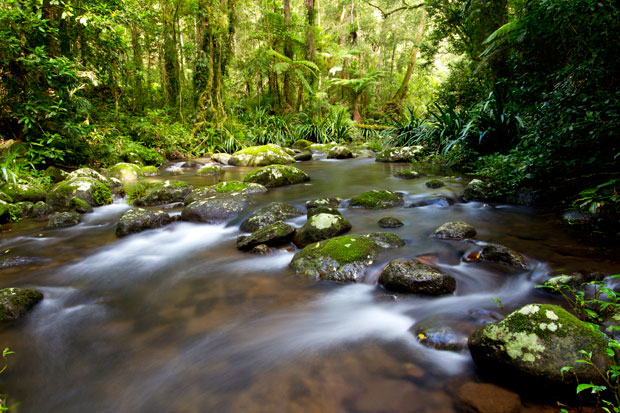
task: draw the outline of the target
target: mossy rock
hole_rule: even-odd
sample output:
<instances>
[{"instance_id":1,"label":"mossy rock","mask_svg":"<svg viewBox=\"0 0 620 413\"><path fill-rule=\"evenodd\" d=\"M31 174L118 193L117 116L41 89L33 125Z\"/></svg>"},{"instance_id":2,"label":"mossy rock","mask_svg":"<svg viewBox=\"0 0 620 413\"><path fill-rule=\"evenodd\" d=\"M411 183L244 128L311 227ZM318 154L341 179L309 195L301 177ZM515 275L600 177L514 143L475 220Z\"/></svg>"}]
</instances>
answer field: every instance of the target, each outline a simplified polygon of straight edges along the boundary
<instances>
[{"instance_id":1,"label":"mossy rock","mask_svg":"<svg viewBox=\"0 0 620 413\"><path fill-rule=\"evenodd\" d=\"M302 139L294 142L291 146L292 150L293 149L303 150L309 148L313 143L307 140L303 139Z\"/></svg>"},{"instance_id":2,"label":"mossy rock","mask_svg":"<svg viewBox=\"0 0 620 413\"><path fill-rule=\"evenodd\" d=\"M307 148L313 153L326 153L333 147L337 145L334 143L318 144L320 143L313 143Z\"/></svg>"},{"instance_id":3,"label":"mossy rock","mask_svg":"<svg viewBox=\"0 0 620 413\"><path fill-rule=\"evenodd\" d=\"M43 294L37 290L14 288L7 288L0 290L0 322L12 321L22 317L38 303L43 299Z\"/></svg>"},{"instance_id":4,"label":"mossy rock","mask_svg":"<svg viewBox=\"0 0 620 413\"><path fill-rule=\"evenodd\" d=\"M309 219L314 216L320 214L342 215L338 209L336 208L331 207L327 206L321 206L319 207L313 208L308 210L307 214L307 218Z\"/></svg>"},{"instance_id":5,"label":"mossy rock","mask_svg":"<svg viewBox=\"0 0 620 413\"><path fill-rule=\"evenodd\" d=\"M47 228L51 229L60 228L64 228L74 226L80 224L80 215L76 212L56 212L49 217Z\"/></svg>"},{"instance_id":6,"label":"mossy rock","mask_svg":"<svg viewBox=\"0 0 620 413\"><path fill-rule=\"evenodd\" d=\"M314 208L325 207L338 208L342 200L336 197L326 197L324 198L320 198L307 201L305 205L308 211Z\"/></svg>"},{"instance_id":7,"label":"mossy rock","mask_svg":"<svg viewBox=\"0 0 620 413\"><path fill-rule=\"evenodd\" d=\"M436 180L430 180L425 183L425 186L432 189L436 189L445 186L445 185L442 181L438 180L434 179Z\"/></svg>"},{"instance_id":8,"label":"mossy rock","mask_svg":"<svg viewBox=\"0 0 620 413\"><path fill-rule=\"evenodd\" d=\"M34 203L30 202L20 202L9 205L10 213L13 220L21 220L19 219L34 217Z\"/></svg>"},{"instance_id":9,"label":"mossy rock","mask_svg":"<svg viewBox=\"0 0 620 413\"><path fill-rule=\"evenodd\" d=\"M118 163L108 169L108 174L112 177L119 179L123 184L136 181L143 176L142 168L138 165L129 163Z\"/></svg>"},{"instance_id":10,"label":"mossy rock","mask_svg":"<svg viewBox=\"0 0 620 413\"><path fill-rule=\"evenodd\" d=\"M467 223L458 221L453 222L449 222L442 225L433 232L431 236L437 239L460 240L469 238L473 238L477 233L475 228Z\"/></svg>"},{"instance_id":11,"label":"mossy rock","mask_svg":"<svg viewBox=\"0 0 620 413\"><path fill-rule=\"evenodd\" d=\"M232 155L225 153L215 153L211 155L211 159L223 165L228 165L229 161L232 156Z\"/></svg>"},{"instance_id":12,"label":"mossy rock","mask_svg":"<svg viewBox=\"0 0 620 413\"><path fill-rule=\"evenodd\" d=\"M398 248L405 246L405 242L398 236L392 233L386 232L373 232L365 235L372 240L383 249L387 249Z\"/></svg>"},{"instance_id":13,"label":"mossy rock","mask_svg":"<svg viewBox=\"0 0 620 413\"><path fill-rule=\"evenodd\" d=\"M95 170L90 168L80 168L68 174L66 180L71 180L79 178L86 178L95 180L99 181L103 183L108 183L108 178L103 175Z\"/></svg>"},{"instance_id":14,"label":"mossy rock","mask_svg":"<svg viewBox=\"0 0 620 413\"><path fill-rule=\"evenodd\" d=\"M54 166L49 166L45 171L45 175L50 177L53 183L56 183L60 182L64 180L68 177L69 173Z\"/></svg>"},{"instance_id":15,"label":"mossy rock","mask_svg":"<svg viewBox=\"0 0 620 413\"><path fill-rule=\"evenodd\" d=\"M0 201L2 201L8 203L12 203L14 202L12 198L4 192L0 191Z\"/></svg>"},{"instance_id":16,"label":"mossy rock","mask_svg":"<svg viewBox=\"0 0 620 413\"><path fill-rule=\"evenodd\" d=\"M0 200L0 223L2 224L7 223L10 221L11 217L10 208L10 204L4 201Z\"/></svg>"},{"instance_id":17,"label":"mossy rock","mask_svg":"<svg viewBox=\"0 0 620 413\"><path fill-rule=\"evenodd\" d=\"M435 296L448 294L452 294L456 287L456 280L451 276L418 260L394 259L384 269L379 279L379 283L389 290L399 292L415 294Z\"/></svg>"},{"instance_id":18,"label":"mossy rock","mask_svg":"<svg viewBox=\"0 0 620 413\"><path fill-rule=\"evenodd\" d=\"M272 202L262 207L255 211L245 220L244 220L240 226L240 231L250 232L254 232L266 226L271 225L279 221L284 221L303 215L302 211L290 204L279 202Z\"/></svg>"},{"instance_id":19,"label":"mossy rock","mask_svg":"<svg viewBox=\"0 0 620 413\"><path fill-rule=\"evenodd\" d=\"M278 145L268 144L268 145L249 147L234 153L228 161L229 165L242 166L264 166L276 164L290 164L295 162L294 158Z\"/></svg>"},{"instance_id":20,"label":"mossy rock","mask_svg":"<svg viewBox=\"0 0 620 413\"><path fill-rule=\"evenodd\" d=\"M413 170L408 169L406 170L401 170L394 173L393 176L398 178L405 179L413 179L418 178L422 175L418 172Z\"/></svg>"},{"instance_id":21,"label":"mossy rock","mask_svg":"<svg viewBox=\"0 0 620 413\"><path fill-rule=\"evenodd\" d=\"M134 206L148 206L159 205L177 202L183 202L185 198L189 195L194 188L191 184L180 181L174 181L166 180L155 185L147 190L146 195L134 201Z\"/></svg>"},{"instance_id":22,"label":"mossy rock","mask_svg":"<svg viewBox=\"0 0 620 413\"><path fill-rule=\"evenodd\" d=\"M429 206L443 207L447 207L454 204L454 200L442 196L434 195L415 200L413 203L407 206L409 208Z\"/></svg>"},{"instance_id":23,"label":"mossy rock","mask_svg":"<svg viewBox=\"0 0 620 413\"><path fill-rule=\"evenodd\" d=\"M296 229L281 221L276 222L276 223L263 227L249 235L240 235L237 239L236 245L239 250L250 250L260 245L273 246L277 246L289 242L295 234Z\"/></svg>"},{"instance_id":24,"label":"mossy rock","mask_svg":"<svg viewBox=\"0 0 620 413\"><path fill-rule=\"evenodd\" d=\"M164 211L153 211L140 208L135 208L124 213L119 220L115 232L117 237L121 237L151 229L159 228L169 224L174 220Z\"/></svg>"},{"instance_id":25,"label":"mossy rock","mask_svg":"<svg viewBox=\"0 0 620 413\"><path fill-rule=\"evenodd\" d=\"M188 205L196 201L207 198L216 193L215 189L211 187L203 187L192 190L185 198L184 201L184 205Z\"/></svg>"},{"instance_id":26,"label":"mossy rock","mask_svg":"<svg viewBox=\"0 0 620 413\"><path fill-rule=\"evenodd\" d=\"M73 198L71 201L70 208L76 212L83 214L85 213L89 213L93 211L93 207L85 201L79 198Z\"/></svg>"},{"instance_id":27,"label":"mossy rock","mask_svg":"<svg viewBox=\"0 0 620 413\"><path fill-rule=\"evenodd\" d=\"M344 146L335 146L328 151L327 158L330 159L343 159L352 158L353 156L352 152L351 151L348 147Z\"/></svg>"},{"instance_id":28,"label":"mossy rock","mask_svg":"<svg viewBox=\"0 0 620 413\"><path fill-rule=\"evenodd\" d=\"M403 194L386 190L373 190L358 195L351 199L348 206L372 209L379 209L403 206L404 204Z\"/></svg>"},{"instance_id":29,"label":"mossy rock","mask_svg":"<svg viewBox=\"0 0 620 413\"><path fill-rule=\"evenodd\" d=\"M353 149L352 152L353 158L372 158L376 156L376 154L373 150L367 149Z\"/></svg>"},{"instance_id":30,"label":"mossy rock","mask_svg":"<svg viewBox=\"0 0 620 413\"><path fill-rule=\"evenodd\" d=\"M383 228L398 228L404 226L403 222L397 218L388 216L389 217L385 217L381 218L378 222L378 225Z\"/></svg>"},{"instance_id":31,"label":"mossy rock","mask_svg":"<svg viewBox=\"0 0 620 413\"><path fill-rule=\"evenodd\" d=\"M376 158L376 162L410 162L417 158L421 157L423 154L423 146L412 146L410 147L398 147L387 149L377 154Z\"/></svg>"},{"instance_id":32,"label":"mossy rock","mask_svg":"<svg viewBox=\"0 0 620 413\"><path fill-rule=\"evenodd\" d=\"M213 165L209 165L202 168L197 171L197 175L204 176L215 176L222 175L224 174L224 170L221 165L214 164Z\"/></svg>"},{"instance_id":33,"label":"mossy rock","mask_svg":"<svg viewBox=\"0 0 620 413\"><path fill-rule=\"evenodd\" d=\"M308 220L297 232L294 239L295 244L300 247L337 236L345 233L351 230L352 226L349 220L343 216L324 213L311 216Z\"/></svg>"},{"instance_id":34,"label":"mossy rock","mask_svg":"<svg viewBox=\"0 0 620 413\"><path fill-rule=\"evenodd\" d=\"M155 176L159 175L159 169L154 166L150 165L148 166L144 166L140 168L140 171L143 175L148 177Z\"/></svg>"},{"instance_id":35,"label":"mossy rock","mask_svg":"<svg viewBox=\"0 0 620 413\"><path fill-rule=\"evenodd\" d=\"M527 270L528 268L524 257L519 253L509 248L499 244L493 244L491 243L484 246L480 254L480 261L484 261L507 265L518 270Z\"/></svg>"},{"instance_id":36,"label":"mossy rock","mask_svg":"<svg viewBox=\"0 0 620 413\"><path fill-rule=\"evenodd\" d=\"M313 156L311 151L309 150L295 150L295 155L294 153L293 158L297 161L311 161Z\"/></svg>"},{"instance_id":37,"label":"mossy rock","mask_svg":"<svg viewBox=\"0 0 620 413\"><path fill-rule=\"evenodd\" d=\"M594 327L579 320L561 307L547 304L529 304L507 315L503 320L480 327L470 337L468 346L475 363L484 372L500 372L505 377L511 377L531 386L559 386L574 391L577 375L579 383L588 383L603 384L601 375L592 367L575 361L585 358L579 351L592 352L592 362L602 373L607 371L617 362L606 354L608 341L604 335ZM563 374L561 369L566 366L573 366L572 370Z\"/></svg>"},{"instance_id":38,"label":"mossy rock","mask_svg":"<svg viewBox=\"0 0 620 413\"><path fill-rule=\"evenodd\" d=\"M12 202L31 202L35 203L39 201L45 200L46 194L44 190L35 186L31 185L12 183L2 186L1 190L12 199Z\"/></svg>"},{"instance_id":39,"label":"mossy rock","mask_svg":"<svg viewBox=\"0 0 620 413\"><path fill-rule=\"evenodd\" d=\"M464 190L463 198L467 201L487 201L492 198L490 189L488 184L478 179L474 179L469 182Z\"/></svg>"},{"instance_id":40,"label":"mossy rock","mask_svg":"<svg viewBox=\"0 0 620 413\"><path fill-rule=\"evenodd\" d=\"M310 177L303 171L295 167L288 165L271 165L250 172L245 178L243 182L248 182L257 183L269 188L301 183L311 180Z\"/></svg>"},{"instance_id":41,"label":"mossy rock","mask_svg":"<svg viewBox=\"0 0 620 413\"><path fill-rule=\"evenodd\" d=\"M45 202L41 201L40 201L35 204L34 203L33 212L34 217L38 218L42 218L51 215L54 211L52 207Z\"/></svg>"},{"instance_id":42,"label":"mossy rock","mask_svg":"<svg viewBox=\"0 0 620 413\"><path fill-rule=\"evenodd\" d=\"M250 200L248 196L239 194L216 193L185 206L181 214L181 219L185 221L199 222L203 222L212 224L216 224L228 222L239 216L250 204Z\"/></svg>"},{"instance_id":43,"label":"mossy rock","mask_svg":"<svg viewBox=\"0 0 620 413\"><path fill-rule=\"evenodd\" d=\"M46 202L56 210L67 210L72 209L72 200L77 197L92 206L99 206L108 204L112 202L110 188L104 183L98 180L91 178L79 178L79 177L59 182L47 195Z\"/></svg>"},{"instance_id":44,"label":"mossy rock","mask_svg":"<svg viewBox=\"0 0 620 413\"><path fill-rule=\"evenodd\" d=\"M376 234L372 237L368 235L346 235L308 245L294 256L289 266L299 275L303 277L344 282L354 282L361 281L365 274L367 268L381 251L389 247L384 247L385 243L381 244L376 241L382 238Z\"/></svg>"},{"instance_id":45,"label":"mossy rock","mask_svg":"<svg viewBox=\"0 0 620 413\"><path fill-rule=\"evenodd\" d=\"M265 192L268 191L266 187L260 184L248 182L234 181L225 181L208 187L216 192L236 192L244 194L249 194Z\"/></svg>"}]
</instances>

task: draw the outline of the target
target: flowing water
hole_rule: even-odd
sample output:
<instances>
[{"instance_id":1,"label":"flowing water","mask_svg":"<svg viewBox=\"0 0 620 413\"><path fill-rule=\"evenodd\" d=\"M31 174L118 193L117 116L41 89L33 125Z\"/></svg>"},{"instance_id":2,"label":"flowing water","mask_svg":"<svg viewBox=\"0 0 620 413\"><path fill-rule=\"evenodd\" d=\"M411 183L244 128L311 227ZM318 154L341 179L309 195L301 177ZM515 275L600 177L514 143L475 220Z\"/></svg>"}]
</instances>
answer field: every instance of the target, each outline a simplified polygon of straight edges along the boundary
<instances>
[{"instance_id":1,"label":"flowing water","mask_svg":"<svg viewBox=\"0 0 620 413\"><path fill-rule=\"evenodd\" d=\"M284 248L264 257L241 252L234 247L241 218L227 226L179 222L118 240L113 233L119 216L130 207L122 200L89 213L78 226L60 230L44 230L45 222L22 221L0 235L0 250L6 258L27 257L25 264L0 270L0 285L41 289L45 298L26 318L0 331L0 345L16 350L0 380L1 388L20 404L20 412L255 412L297 411L302 412L451 412L459 409L454 395L457 384L477 377L468 352L440 351L422 346L410 330L411 326L450 326L462 341L479 325L502 316L492 299L499 298L508 311L526 302L553 300L532 287L552 271L596 270L612 272L616 263L596 257L596 252L574 241L550 216L525 207L458 202L465 182L459 178L440 176L448 186L433 191L425 187L426 178L400 181L391 175L407 165L375 163L372 159L339 161L317 160L296 165L310 174L310 183L274 189L254 196L251 210L272 201L287 201L305 211L305 200L327 196L349 197L374 188L406 192L407 204L430 203L425 206L377 211L340 209L353 224L353 234L380 231L376 221L387 214L403 220L404 227L390 230L405 239L407 246L383 253L370 268L363 283L347 284L298 278L287 266L295 253ZM388 293L375 284L383 266L393 258L422 256L458 279L455 295L431 298ZM467 221L478 229L477 241L502 243L525 254L531 271L516 274L504 268L461 261L463 254L482 248L475 242L438 241L428 237L438 225L455 220ZM184 175L174 175L185 166L181 162L166 169L164 178L187 180L197 186L214 183L215 178L197 177L189 168ZM226 168L225 180L242 178L249 168ZM305 216L289 222L301 227ZM453 206L433 196L457 201Z\"/></svg>"}]
</instances>

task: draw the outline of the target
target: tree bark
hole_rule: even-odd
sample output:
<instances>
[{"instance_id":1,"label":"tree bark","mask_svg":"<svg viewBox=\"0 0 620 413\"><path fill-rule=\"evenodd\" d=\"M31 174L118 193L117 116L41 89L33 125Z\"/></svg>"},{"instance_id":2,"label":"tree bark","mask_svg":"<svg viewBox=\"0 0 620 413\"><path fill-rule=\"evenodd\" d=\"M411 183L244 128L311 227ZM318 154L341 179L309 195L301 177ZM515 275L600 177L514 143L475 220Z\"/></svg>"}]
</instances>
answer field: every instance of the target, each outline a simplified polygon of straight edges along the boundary
<instances>
[{"instance_id":1,"label":"tree bark","mask_svg":"<svg viewBox=\"0 0 620 413\"><path fill-rule=\"evenodd\" d=\"M421 41L425 26L426 10L422 10L421 20L419 24L415 42L410 57L407 67L407 70L400 87L396 93L393 99L393 103L396 109L400 110L402 102L406 95L408 90L408 86L411 78L419 50L420 43Z\"/></svg>"}]
</instances>

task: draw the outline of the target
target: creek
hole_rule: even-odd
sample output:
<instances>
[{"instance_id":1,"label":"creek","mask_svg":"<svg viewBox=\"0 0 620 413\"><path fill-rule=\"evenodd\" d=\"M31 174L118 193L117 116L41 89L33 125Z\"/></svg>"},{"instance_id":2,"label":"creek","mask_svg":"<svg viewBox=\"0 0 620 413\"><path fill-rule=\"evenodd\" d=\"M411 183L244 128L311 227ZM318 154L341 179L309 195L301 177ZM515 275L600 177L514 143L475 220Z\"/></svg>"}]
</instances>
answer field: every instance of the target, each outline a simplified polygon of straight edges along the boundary
<instances>
[{"instance_id":1,"label":"creek","mask_svg":"<svg viewBox=\"0 0 620 413\"><path fill-rule=\"evenodd\" d=\"M0 285L40 289L46 297L22 321L0 331L0 344L16 351L0 379L3 390L20 403L20 412L197 412L312 411L331 412L456 412L458 384L478 379L469 352L440 351L421 345L409 328L415 325L450 326L462 341L482 322L502 318L494 298L499 298L509 312L527 302L548 302L554 298L533 288L552 271L614 271L615 263L600 258L596 251L572 238L551 214L525 207L459 201L466 180L440 174L407 181L392 177L395 171L410 167L404 164L375 163L373 158L338 161L318 160L295 164L311 176L309 183L272 189L263 194L252 195L253 203L245 215L271 201L286 201L305 211L305 200L335 195L346 199L371 189L386 189L404 192L407 205L438 195L456 203L435 200L423 206L382 210L340 209L353 225L352 233L391 231L405 240L407 246L382 253L369 269L363 283L347 284L298 278L288 267L295 250L282 248L265 257L237 251L235 243L243 216L226 226L182 222L118 239L114 233L119 216L130 207L123 199L85 215L79 226L57 230L45 229L45 221L25 220L0 233L0 249L5 257L29 257L28 263L0 270ZM376 282L383 267L393 258L423 257L458 280L456 292L450 296L431 298L386 292ZM473 241L442 241L428 238L432 231L447 221L465 221L477 228L476 241L501 243L526 255L530 271L518 273L483 263L464 263L460 257L481 247ZM182 176L173 173L184 165L176 164L150 180L180 179L198 186L213 184L216 178L198 177L188 168ZM383 231L376 222L387 215L399 218L405 226ZM250 168L226 168L225 180L241 179ZM423 184L430 178L441 178L447 186L430 190ZM305 220L305 216L289 221L299 227ZM179 214L179 208L167 212Z\"/></svg>"}]
</instances>

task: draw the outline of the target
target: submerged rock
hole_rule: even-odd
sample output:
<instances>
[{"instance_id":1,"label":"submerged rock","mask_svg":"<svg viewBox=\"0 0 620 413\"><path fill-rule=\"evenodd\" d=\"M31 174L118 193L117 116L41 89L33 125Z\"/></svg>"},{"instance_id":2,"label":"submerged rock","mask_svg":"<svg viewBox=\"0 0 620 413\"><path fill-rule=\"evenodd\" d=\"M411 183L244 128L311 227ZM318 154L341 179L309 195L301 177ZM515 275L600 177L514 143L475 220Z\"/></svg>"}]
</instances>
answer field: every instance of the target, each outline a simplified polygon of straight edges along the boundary
<instances>
[{"instance_id":1,"label":"submerged rock","mask_svg":"<svg viewBox=\"0 0 620 413\"><path fill-rule=\"evenodd\" d=\"M251 232L255 232L261 228L275 223L279 221L283 221L303 215L302 211L290 204L279 202L272 202L260 208L252 213L240 226L240 231Z\"/></svg>"},{"instance_id":2,"label":"submerged rock","mask_svg":"<svg viewBox=\"0 0 620 413\"><path fill-rule=\"evenodd\" d=\"M602 384L602 377L593 367L575 361L584 358L580 350L592 352L592 362L602 372L607 371L616 362L605 354L608 341L600 331L581 321L560 307L547 304L529 304L509 314L501 321L488 324L477 329L471 336L468 344L473 360L483 372L500 372L503 376L521 380L525 384L532 386L550 385L565 387L573 392L576 383L575 374L578 378L579 383L589 383ZM573 366L571 371L563 373L561 369L566 366Z\"/></svg>"},{"instance_id":3,"label":"submerged rock","mask_svg":"<svg viewBox=\"0 0 620 413\"><path fill-rule=\"evenodd\" d=\"M388 248L393 248L405 245L403 240L393 234L383 237L376 233L367 235L346 235L308 245L294 256L289 266L299 275L303 277L344 282L356 282L361 280L365 274L367 268L381 251Z\"/></svg>"},{"instance_id":4,"label":"submerged rock","mask_svg":"<svg viewBox=\"0 0 620 413\"><path fill-rule=\"evenodd\" d=\"M271 250L268 245L262 244L256 246L250 251L254 254L259 255L267 255L271 253Z\"/></svg>"},{"instance_id":5,"label":"submerged rock","mask_svg":"<svg viewBox=\"0 0 620 413\"><path fill-rule=\"evenodd\" d=\"M425 186L432 189L436 189L445 186L445 185L442 181L438 180L434 179L436 180L430 180L425 183Z\"/></svg>"},{"instance_id":6,"label":"submerged rock","mask_svg":"<svg viewBox=\"0 0 620 413\"><path fill-rule=\"evenodd\" d=\"M281 221L275 223L264 227L254 232L250 235L240 235L237 239L237 248L241 250L249 250L263 244L267 246L276 246L290 241L293 237L296 231L293 227Z\"/></svg>"},{"instance_id":7,"label":"submerged rock","mask_svg":"<svg viewBox=\"0 0 620 413\"><path fill-rule=\"evenodd\" d=\"M352 158L353 156L351 151L348 147L344 146L337 146L332 148L328 151L327 158L330 159L343 159Z\"/></svg>"},{"instance_id":8,"label":"submerged rock","mask_svg":"<svg viewBox=\"0 0 620 413\"><path fill-rule=\"evenodd\" d=\"M138 199L133 202L134 206L150 206L159 205L177 202L183 202L184 200L194 188L192 185L181 181L173 181L168 180L155 184L153 187L149 188L144 196Z\"/></svg>"},{"instance_id":9,"label":"submerged rock","mask_svg":"<svg viewBox=\"0 0 620 413\"><path fill-rule=\"evenodd\" d=\"M306 223L300 228L295 236L294 241L299 247L303 247L309 244L337 236L347 232L352 228L351 224L348 219L340 215L322 213L310 217Z\"/></svg>"},{"instance_id":10,"label":"submerged rock","mask_svg":"<svg viewBox=\"0 0 620 413\"><path fill-rule=\"evenodd\" d=\"M79 213L75 212L58 212L53 214L49 218L47 228L62 228L74 226L80 224L80 217Z\"/></svg>"},{"instance_id":11,"label":"submerged rock","mask_svg":"<svg viewBox=\"0 0 620 413\"><path fill-rule=\"evenodd\" d=\"M499 244L487 244L482 249L479 260L484 261L504 264L519 270L527 270L527 265L524 257L519 253L509 248Z\"/></svg>"},{"instance_id":12,"label":"submerged rock","mask_svg":"<svg viewBox=\"0 0 620 413\"><path fill-rule=\"evenodd\" d=\"M116 229L116 237L123 237L134 233L138 233L145 230L158 228L166 225L172 222L172 218L164 211L153 211L140 208L135 208L124 213L119 220Z\"/></svg>"},{"instance_id":13,"label":"submerged rock","mask_svg":"<svg viewBox=\"0 0 620 413\"><path fill-rule=\"evenodd\" d=\"M395 259L388 264L383 271L379 279L379 283L389 290L400 292L435 296L453 293L456 287L456 281L453 277L415 259L411 260L399 259Z\"/></svg>"},{"instance_id":14,"label":"submerged rock","mask_svg":"<svg viewBox=\"0 0 620 413\"><path fill-rule=\"evenodd\" d=\"M7 288L0 290L0 321L11 321L22 317L38 303L43 299L43 294L37 290L14 288Z\"/></svg>"},{"instance_id":15,"label":"submerged rock","mask_svg":"<svg viewBox=\"0 0 620 413\"><path fill-rule=\"evenodd\" d=\"M442 225L438 228L432 233L432 237L438 239L460 240L468 238L473 238L477 233L475 228L467 223L458 221L453 222L449 222Z\"/></svg>"},{"instance_id":16,"label":"submerged rock","mask_svg":"<svg viewBox=\"0 0 620 413\"><path fill-rule=\"evenodd\" d=\"M378 225L383 228L396 228L404 226L403 222L397 218L388 216L389 217L385 217L381 218L378 222Z\"/></svg>"},{"instance_id":17,"label":"submerged rock","mask_svg":"<svg viewBox=\"0 0 620 413\"><path fill-rule=\"evenodd\" d=\"M481 413L518 413L523 411L523 407L520 398L518 394L493 384L485 383L467 382L458 389L457 394L459 401L459 406L463 408L463 411Z\"/></svg>"},{"instance_id":18,"label":"submerged rock","mask_svg":"<svg viewBox=\"0 0 620 413\"><path fill-rule=\"evenodd\" d=\"M250 199L246 195L232 194L234 195L217 193L203 199L191 203L185 206L181 214L181 219L185 221L204 222L214 224L230 221L240 215L250 203Z\"/></svg>"},{"instance_id":19,"label":"submerged rock","mask_svg":"<svg viewBox=\"0 0 620 413\"><path fill-rule=\"evenodd\" d=\"M224 170L220 165L214 164L213 165L209 165L202 168L197 171L197 175L204 176L213 176L222 175L224 174Z\"/></svg>"},{"instance_id":20,"label":"submerged rock","mask_svg":"<svg viewBox=\"0 0 620 413\"><path fill-rule=\"evenodd\" d=\"M446 207L454 204L454 200L441 196L435 195L434 196L424 197L425 198L415 200L413 203L407 206L409 208L429 206Z\"/></svg>"},{"instance_id":21,"label":"submerged rock","mask_svg":"<svg viewBox=\"0 0 620 413\"><path fill-rule=\"evenodd\" d=\"M424 148L421 146L413 146L409 147L401 147L391 148L383 151L377 154L376 159L377 162L410 162L416 158L421 156Z\"/></svg>"},{"instance_id":22,"label":"submerged rock","mask_svg":"<svg viewBox=\"0 0 620 413\"><path fill-rule=\"evenodd\" d=\"M413 170L400 170L393 174L393 176L398 178L405 179L414 179L419 177L422 175L418 172Z\"/></svg>"},{"instance_id":23,"label":"submerged rock","mask_svg":"<svg viewBox=\"0 0 620 413\"><path fill-rule=\"evenodd\" d=\"M395 207L404 205L403 194L386 190L373 190L358 195L352 198L348 204L352 207L358 207L372 209L379 209Z\"/></svg>"},{"instance_id":24,"label":"submerged rock","mask_svg":"<svg viewBox=\"0 0 620 413\"><path fill-rule=\"evenodd\" d=\"M301 183L311 180L310 177L303 171L295 167L288 165L271 165L250 172L244 179L244 182L250 182L257 183L269 188Z\"/></svg>"},{"instance_id":25,"label":"submerged rock","mask_svg":"<svg viewBox=\"0 0 620 413\"><path fill-rule=\"evenodd\" d=\"M8 196L13 202L30 202L34 203L45 200L46 194L44 190L35 186L25 184L9 183L2 186L2 192ZM11 202L10 200L5 202Z\"/></svg>"},{"instance_id":26,"label":"submerged rock","mask_svg":"<svg viewBox=\"0 0 620 413\"><path fill-rule=\"evenodd\" d=\"M458 337L451 327L430 327L420 326L411 329L420 344L440 350L455 351L461 351L467 348L467 338L463 337Z\"/></svg>"},{"instance_id":27,"label":"submerged rock","mask_svg":"<svg viewBox=\"0 0 620 413\"><path fill-rule=\"evenodd\" d=\"M273 144L268 144L268 145L249 147L236 152L232 155L228 161L229 165L242 166L264 166L276 164L287 164L294 163L295 161L292 156L287 153L284 149L277 145Z\"/></svg>"},{"instance_id":28,"label":"submerged rock","mask_svg":"<svg viewBox=\"0 0 620 413\"><path fill-rule=\"evenodd\" d=\"M0 260L0 269L10 268L23 265L37 263L43 261L41 258L24 256L17 256L13 257L7 258Z\"/></svg>"}]
</instances>

